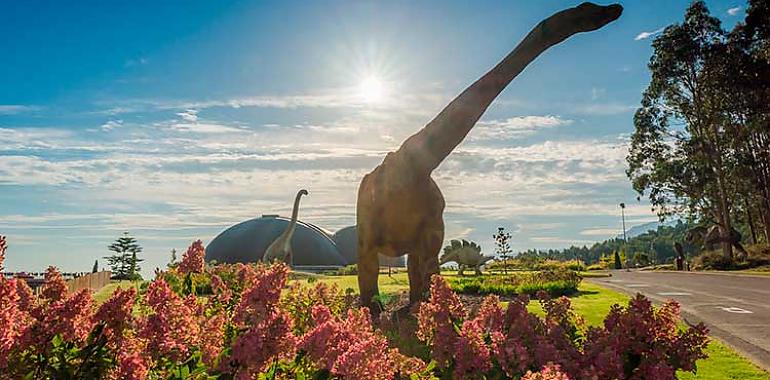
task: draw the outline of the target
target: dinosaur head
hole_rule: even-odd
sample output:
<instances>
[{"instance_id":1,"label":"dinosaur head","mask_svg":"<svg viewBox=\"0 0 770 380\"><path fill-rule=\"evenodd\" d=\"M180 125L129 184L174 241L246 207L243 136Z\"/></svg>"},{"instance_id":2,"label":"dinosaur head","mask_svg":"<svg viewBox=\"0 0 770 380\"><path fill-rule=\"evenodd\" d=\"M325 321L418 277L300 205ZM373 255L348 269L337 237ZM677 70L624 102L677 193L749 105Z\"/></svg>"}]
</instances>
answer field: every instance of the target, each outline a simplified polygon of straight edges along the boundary
<instances>
[{"instance_id":1,"label":"dinosaur head","mask_svg":"<svg viewBox=\"0 0 770 380\"><path fill-rule=\"evenodd\" d=\"M303 195L307 196L309 193L306 189L303 189L299 190L299 191L297 195L300 196L298 195Z\"/></svg>"},{"instance_id":2,"label":"dinosaur head","mask_svg":"<svg viewBox=\"0 0 770 380\"><path fill-rule=\"evenodd\" d=\"M576 33L593 31L599 29L620 17L624 8L618 4L614 4L606 6L599 5L589 2L585 2L576 7L564 10L555 14L550 18L546 20L546 25L548 30L555 33L563 38Z\"/></svg>"}]
</instances>

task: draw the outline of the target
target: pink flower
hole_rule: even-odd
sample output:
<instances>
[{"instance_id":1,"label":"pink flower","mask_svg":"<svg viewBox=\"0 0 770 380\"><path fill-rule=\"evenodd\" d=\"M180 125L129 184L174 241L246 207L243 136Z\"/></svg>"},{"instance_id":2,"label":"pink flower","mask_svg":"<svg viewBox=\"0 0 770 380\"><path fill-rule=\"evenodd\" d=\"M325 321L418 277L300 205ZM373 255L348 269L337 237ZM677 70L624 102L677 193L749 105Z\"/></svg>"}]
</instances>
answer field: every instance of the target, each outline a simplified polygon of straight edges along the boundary
<instances>
[{"instance_id":1,"label":"pink flower","mask_svg":"<svg viewBox=\"0 0 770 380\"><path fill-rule=\"evenodd\" d=\"M0 327L0 360L0 369L6 368L8 355L15 349L19 348L19 339L26 325L28 318L18 307L19 298L16 290L17 286L15 282L22 281L17 279L9 280L0 277Z\"/></svg>"},{"instance_id":2,"label":"pink flower","mask_svg":"<svg viewBox=\"0 0 770 380\"><path fill-rule=\"evenodd\" d=\"M93 312L93 300L89 289L84 289L64 299L40 306L32 313L38 318L24 333L21 339L21 344L30 347L34 347L37 352L42 352L46 351L51 340L54 336L59 335L65 341L79 344L84 342L93 327L91 316Z\"/></svg>"},{"instance_id":3,"label":"pink flower","mask_svg":"<svg viewBox=\"0 0 770 380\"><path fill-rule=\"evenodd\" d=\"M111 374L110 379L119 380L144 380L148 377L151 365L150 359L142 353L146 348L142 341L134 339L128 339L118 348L117 361L117 370Z\"/></svg>"},{"instance_id":4,"label":"pink flower","mask_svg":"<svg viewBox=\"0 0 770 380\"><path fill-rule=\"evenodd\" d=\"M132 312L137 292L135 288L131 287L125 290L118 288L108 300L102 304L92 318L94 323L103 323L105 327L105 333L110 340L116 344L122 344L122 335L124 330L129 326L133 319Z\"/></svg>"},{"instance_id":5,"label":"pink flower","mask_svg":"<svg viewBox=\"0 0 770 380\"><path fill-rule=\"evenodd\" d=\"M242 292L240 301L235 310L234 322L242 326L250 326L259 323L277 304L280 298L281 292L286 283L289 270L285 264L274 264L266 268L260 268L261 270L253 280L253 285Z\"/></svg>"},{"instance_id":6,"label":"pink flower","mask_svg":"<svg viewBox=\"0 0 770 380\"><path fill-rule=\"evenodd\" d=\"M297 339L291 333L291 321L286 314L281 312L268 314L264 320L253 326L237 337L233 343L232 352L229 363L229 368L234 368L238 378L249 379L253 378L259 373L264 371L272 361L287 358L293 355Z\"/></svg>"},{"instance_id":7,"label":"pink flower","mask_svg":"<svg viewBox=\"0 0 770 380\"><path fill-rule=\"evenodd\" d=\"M182 299L174 293L163 279L156 279L148 287L145 297L145 303L154 311L140 322L139 337L148 340L148 346L155 358L165 357L173 361L179 361L186 358L190 348L196 346L200 338L200 327L196 320L198 310L196 306Z\"/></svg>"},{"instance_id":8,"label":"pink flower","mask_svg":"<svg viewBox=\"0 0 770 380\"><path fill-rule=\"evenodd\" d=\"M19 298L18 305L20 310L26 312L30 312L37 304L37 298L34 294L32 290L24 279L18 279L15 281L16 285L16 291Z\"/></svg>"},{"instance_id":9,"label":"pink flower","mask_svg":"<svg viewBox=\"0 0 770 380\"><path fill-rule=\"evenodd\" d=\"M490 350L484 340L484 333L483 328L477 320L472 320L464 322L459 335L455 343L453 355L455 363L454 378L459 379L468 379L477 378L479 373L484 373L491 369Z\"/></svg>"},{"instance_id":10,"label":"pink flower","mask_svg":"<svg viewBox=\"0 0 770 380\"><path fill-rule=\"evenodd\" d=\"M440 368L448 366L453 354L457 338L455 326L463 321L466 316L466 312L459 298L451 289L445 280L441 276L433 275L430 290L430 297L428 301L420 304L417 318L418 322L417 338L431 346L431 356L437 363Z\"/></svg>"},{"instance_id":11,"label":"pink flower","mask_svg":"<svg viewBox=\"0 0 770 380\"><path fill-rule=\"evenodd\" d=\"M333 317L327 306L321 305L314 307L312 311L315 326L301 338L299 347L307 352L309 356L316 365L327 369L334 375L347 379L357 380L362 379L391 379L399 369L396 365L397 351L389 350L385 337L375 332L372 327L368 309L350 310L345 318Z\"/></svg>"},{"instance_id":12,"label":"pink flower","mask_svg":"<svg viewBox=\"0 0 770 380\"><path fill-rule=\"evenodd\" d=\"M558 365L548 364L541 369L541 371L535 373L528 371L520 380L570 380L567 374L563 373ZM649 379L657 379L656 377L652 377Z\"/></svg>"},{"instance_id":13,"label":"pink flower","mask_svg":"<svg viewBox=\"0 0 770 380\"><path fill-rule=\"evenodd\" d=\"M220 277L215 274L211 274L211 282L212 290L214 294L217 301L226 304L231 300L232 296L232 292Z\"/></svg>"},{"instance_id":14,"label":"pink flower","mask_svg":"<svg viewBox=\"0 0 770 380\"><path fill-rule=\"evenodd\" d=\"M44 283L41 292L42 298L52 302L58 301L65 298L68 291L68 286L58 269L50 265L46 270Z\"/></svg>"},{"instance_id":15,"label":"pink flower","mask_svg":"<svg viewBox=\"0 0 770 380\"><path fill-rule=\"evenodd\" d=\"M197 240L190 245L184 254L178 268L181 274L198 273L204 273L204 263L205 249L201 240Z\"/></svg>"},{"instance_id":16,"label":"pink flower","mask_svg":"<svg viewBox=\"0 0 770 380\"><path fill-rule=\"evenodd\" d=\"M202 354L203 362L212 367L215 367L217 359L222 351L224 341L225 325L227 318L223 313L218 313L206 318L202 313L200 317L204 319L202 322L202 330L200 347Z\"/></svg>"}]
</instances>

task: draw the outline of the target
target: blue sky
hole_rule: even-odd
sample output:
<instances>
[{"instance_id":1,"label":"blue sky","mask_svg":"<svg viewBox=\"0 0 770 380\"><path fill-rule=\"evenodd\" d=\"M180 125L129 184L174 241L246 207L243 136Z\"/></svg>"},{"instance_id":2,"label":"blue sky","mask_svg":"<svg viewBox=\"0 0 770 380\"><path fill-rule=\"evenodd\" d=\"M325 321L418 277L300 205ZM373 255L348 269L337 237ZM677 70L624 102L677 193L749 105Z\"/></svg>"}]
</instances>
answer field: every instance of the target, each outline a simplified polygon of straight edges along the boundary
<instances>
[{"instance_id":1,"label":"blue sky","mask_svg":"<svg viewBox=\"0 0 770 380\"><path fill-rule=\"evenodd\" d=\"M503 57L538 21L576 1L354 1L264 1L0 2L0 212L0 233L9 236L8 270L40 270L51 264L70 271L90 270L93 260L106 254L106 246L123 231L131 231L145 248L145 275L166 264L171 249L183 250L194 238L209 241L229 225L266 213L288 214L295 191L302 187L309 189L300 217L332 231L355 223L355 194L360 178L378 164L384 155L431 119L454 96ZM632 114L649 79L650 40L660 28L680 20L688 1L625 1L623 17L598 32L576 36L543 54L505 90L465 141L433 174L445 194L447 237L477 239L489 254L493 252L491 236L499 225L512 231L514 249L562 247L605 239L621 233L618 203L626 201L629 226L656 220L645 201L637 202L624 173L627 136L633 131ZM707 1L708 6L727 28L743 18L743 0Z\"/></svg>"}]
</instances>

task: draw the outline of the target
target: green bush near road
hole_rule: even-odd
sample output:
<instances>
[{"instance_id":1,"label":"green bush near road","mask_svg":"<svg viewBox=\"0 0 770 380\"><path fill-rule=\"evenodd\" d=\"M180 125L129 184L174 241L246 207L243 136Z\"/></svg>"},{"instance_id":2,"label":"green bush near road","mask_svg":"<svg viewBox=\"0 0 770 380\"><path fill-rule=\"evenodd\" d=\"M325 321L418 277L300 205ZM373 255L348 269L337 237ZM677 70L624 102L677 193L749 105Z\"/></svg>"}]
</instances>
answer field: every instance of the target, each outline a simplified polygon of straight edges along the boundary
<instances>
[{"instance_id":1,"label":"green bush near road","mask_svg":"<svg viewBox=\"0 0 770 380\"><path fill-rule=\"evenodd\" d=\"M447 277L448 283L455 292L463 294L494 294L502 296L511 296L521 294L534 295L541 291L545 291L552 297L574 294L577 290L582 278L577 272L566 270L553 270L551 271L527 272L516 272L505 275L500 274L466 277Z\"/></svg>"}]
</instances>

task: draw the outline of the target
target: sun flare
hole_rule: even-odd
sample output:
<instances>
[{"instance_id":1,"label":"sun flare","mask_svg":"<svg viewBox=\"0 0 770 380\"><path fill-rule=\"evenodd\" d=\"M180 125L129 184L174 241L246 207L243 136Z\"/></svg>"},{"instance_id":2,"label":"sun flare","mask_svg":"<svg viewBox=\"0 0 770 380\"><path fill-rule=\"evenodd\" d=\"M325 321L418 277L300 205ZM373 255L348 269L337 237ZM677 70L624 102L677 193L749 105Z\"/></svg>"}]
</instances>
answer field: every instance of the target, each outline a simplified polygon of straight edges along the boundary
<instances>
[{"instance_id":1,"label":"sun flare","mask_svg":"<svg viewBox=\"0 0 770 380\"><path fill-rule=\"evenodd\" d=\"M386 87L384 82L376 76L366 76L359 84L359 96L367 103L380 103L385 99L386 91Z\"/></svg>"}]
</instances>

